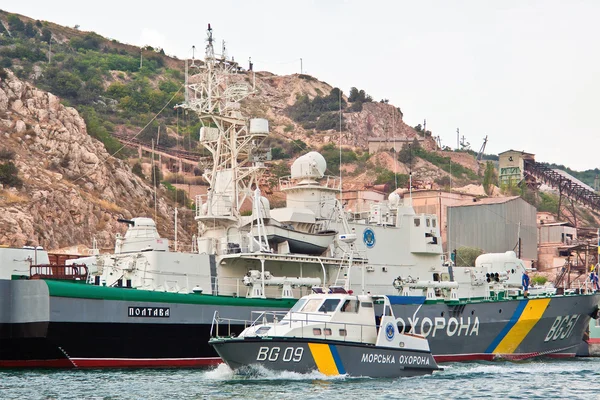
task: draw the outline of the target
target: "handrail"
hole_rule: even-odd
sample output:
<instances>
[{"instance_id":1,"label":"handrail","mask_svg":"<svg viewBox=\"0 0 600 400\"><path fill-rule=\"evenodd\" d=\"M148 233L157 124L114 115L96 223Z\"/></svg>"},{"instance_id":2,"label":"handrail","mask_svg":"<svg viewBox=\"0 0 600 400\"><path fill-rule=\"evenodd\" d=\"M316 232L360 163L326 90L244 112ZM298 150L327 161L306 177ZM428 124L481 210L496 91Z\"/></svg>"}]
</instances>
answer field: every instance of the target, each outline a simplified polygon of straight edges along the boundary
<instances>
[{"instance_id":1,"label":"handrail","mask_svg":"<svg viewBox=\"0 0 600 400\"><path fill-rule=\"evenodd\" d=\"M365 343L364 329L369 328L375 328L377 331L381 326L373 324L365 324L346 322L315 320L307 318L313 313L307 313L295 312L291 314L301 314L306 318L293 318L283 319L278 322L285 322L285 325L291 327L293 323L300 324L301 332L301 338L309 337L305 334L304 329L312 324L319 324L314 328L331 329L335 327L343 328L346 332L343 341L347 340L347 327L360 327L360 334L359 343ZM244 329L261 324L271 323L273 328L273 334L280 324L277 324L277 315L287 315L287 312L279 311L252 311L251 314L259 314L256 318L249 320L230 318L223 318L219 317L217 311L215 313L213 325L216 326L215 337L219 337L219 327L220 323L227 323L228 336L231 337L231 325L244 325ZM269 322L268 318L269 316L273 317ZM211 328L211 337L213 337L212 332L212 325ZM315 336L310 336L311 339Z\"/></svg>"},{"instance_id":2,"label":"handrail","mask_svg":"<svg viewBox=\"0 0 600 400\"><path fill-rule=\"evenodd\" d=\"M30 279L46 279L69 280L80 280L86 282L89 274L88 267L84 264L61 265L53 264L30 265Z\"/></svg>"}]
</instances>

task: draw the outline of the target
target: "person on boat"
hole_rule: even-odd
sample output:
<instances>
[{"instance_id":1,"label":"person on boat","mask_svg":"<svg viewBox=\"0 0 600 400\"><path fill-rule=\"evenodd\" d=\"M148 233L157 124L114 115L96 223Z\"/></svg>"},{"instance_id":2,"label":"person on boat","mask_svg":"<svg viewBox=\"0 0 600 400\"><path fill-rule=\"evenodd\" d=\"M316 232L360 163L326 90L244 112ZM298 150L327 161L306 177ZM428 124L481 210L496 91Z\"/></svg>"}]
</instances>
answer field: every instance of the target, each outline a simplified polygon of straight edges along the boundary
<instances>
[{"instance_id":1,"label":"person on boat","mask_svg":"<svg viewBox=\"0 0 600 400\"><path fill-rule=\"evenodd\" d=\"M590 280L592 285L592 289L595 291L599 291L600 289L599 279L597 269L593 268L590 274Z\"/></svg>"},{"instance_id":2,"label":"person on boat","mask_svg":"<svg viewBox=\"0 0 600 400\"><path fill-rule=\"evenodd\" d=\"M528 274L528 272L525 268L522 278L523 294L526 299L528 296L528 290L530 283L530 278Z\"/></svg>"}]
</instances>

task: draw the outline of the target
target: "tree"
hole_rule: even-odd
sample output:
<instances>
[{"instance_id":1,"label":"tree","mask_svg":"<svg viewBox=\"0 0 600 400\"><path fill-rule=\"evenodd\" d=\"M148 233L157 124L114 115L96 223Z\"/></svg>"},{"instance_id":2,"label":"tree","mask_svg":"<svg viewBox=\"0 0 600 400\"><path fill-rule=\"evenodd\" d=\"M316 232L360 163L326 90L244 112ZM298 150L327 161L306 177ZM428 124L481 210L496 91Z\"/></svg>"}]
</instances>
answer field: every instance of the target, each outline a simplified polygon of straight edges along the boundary
<instances>
[{"instance_id":1,"label":"tree","mask_svg":"<svg viewBox=\"0 0 600 400\"><path fill-rule=\"evenodd\" d=\"M31 22L27 22L25 25L24 32L26 36L30 38L35 37L37 33L32 23Z\"/></svg>"},{"instance_id":2,"label":"tree","mask_svg":"<svg viewBox=\"0 0 600 400\"><path fill-rule=\"evenodd\" d=\"M9 29L12 31L24 31L25 27L25 25L21 19L15 15L12 14L8 15L7 20L9 25Z\"/></svg>"},{"instance_id":3,"label":"tree","mask_svg":"<svg viewBox=\"0 0 600 400\"><path fill-rule=\"evenodd\" d=\"M52 34L50 30L47 28L43 28L42 33L42 40L47 43L50 43L51 37L52 39Z\"/></svg>"},{"instance_id":4,"label":"tree","mask_svg":"<svg viewBox=\"0 0 600 400\"><path fill-rule=\"evenodd\" d=\"M476 258L480 255L483 254L483 250L478 248L468 247L464 246L457 249L457 253L455 263L458 266L469 266L474 267Z\"/></svg>"},{"instance_id":5,"label":"tree","mask_svg":"<svg viewBox=\"0 0 600 400\"><path fill-rule=\"evenodd\" d=\"M349 102L355 102L358 98L359 92L357 88L356 87L352 87L350 90L349 96L348 99Z\"/></svg>"},{"instance_id":6,"label":"tree","mask_svg":"<svg viewBox=\"0 0 600 400\"><path fill-rule=\"evenodd\" d=\"M497 184L498 181L494 165L491 161L486 161L486 168L484 174L483 185L485 193L489 196L492 192L492 186Z\"/></svg>"}]
</instances>

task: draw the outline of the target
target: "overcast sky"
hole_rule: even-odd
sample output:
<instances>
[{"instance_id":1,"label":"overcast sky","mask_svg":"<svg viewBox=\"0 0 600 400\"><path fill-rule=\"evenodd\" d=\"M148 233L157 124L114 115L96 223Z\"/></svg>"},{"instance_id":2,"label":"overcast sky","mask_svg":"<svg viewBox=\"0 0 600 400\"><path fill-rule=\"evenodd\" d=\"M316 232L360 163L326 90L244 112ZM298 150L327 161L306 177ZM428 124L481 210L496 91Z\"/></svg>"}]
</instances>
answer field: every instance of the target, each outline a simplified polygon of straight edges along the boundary
<instances>
[{"instance_id":1,"label":"overcast sky","mask_svg":"<svg viewBox=\"0 0 600 400\"><path fill-rule=\"evenodd\" d=\"M457 147L457 127L474 151L479 150L487 134L489 140L485 152L495 154L511 149L535 153L537 161L563 164L577 171L600 167L600 140L598 134L600 83L600 54L598 43L600 36L600 1L505 0L491 1L379 1L375 0L267 1L200 0L192 2L136 1L12 1L0 0L0 9L98 33L124 43L162 47L167 54L183 58L190 56L193 44L197 47L196 55L203 57L206 24L211 23L217 41L226 40L229 55L246 65L251 56L256 70L265 70L281 75L300 72L301 64L304 72L341 89L347 94L352 86L363 89L377 101L385 98L404 112L404 121L413 127L427 119L427 129L440 136L442 145Z\"/></svg>"}]
</instances>

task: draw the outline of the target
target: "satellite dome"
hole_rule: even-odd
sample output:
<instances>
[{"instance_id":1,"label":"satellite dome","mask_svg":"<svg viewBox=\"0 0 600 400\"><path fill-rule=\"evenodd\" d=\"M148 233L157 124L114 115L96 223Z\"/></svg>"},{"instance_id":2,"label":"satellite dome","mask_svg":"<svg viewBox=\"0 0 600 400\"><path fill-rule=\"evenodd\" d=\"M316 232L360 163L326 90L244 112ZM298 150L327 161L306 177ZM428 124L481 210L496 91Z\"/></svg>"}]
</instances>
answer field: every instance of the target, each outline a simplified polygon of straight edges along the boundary
<instances>
[{"instance_id":1,"label":"satellite dome","mask_svg":"<svg viewBox=\"0 0 600 400\"><path fill-rule=\"evenodd\" d=\"M296 179L301 178L322 178L326 170L326 160L320 153L312 151L302 156L295 160L291 168L291 177Z\"/></svg>"},{"instance_id":2,"label":"satellite dome","mask_svg":"<svg viewBox=\"0 0 600 400\"><path fill-rule=\"evenodd\" d=\"M400 203L400 196L398 193L394 192L392 192L388 197L389 206L393 208L398 207L398 206Z\"/></svg>"}]
</instances>

